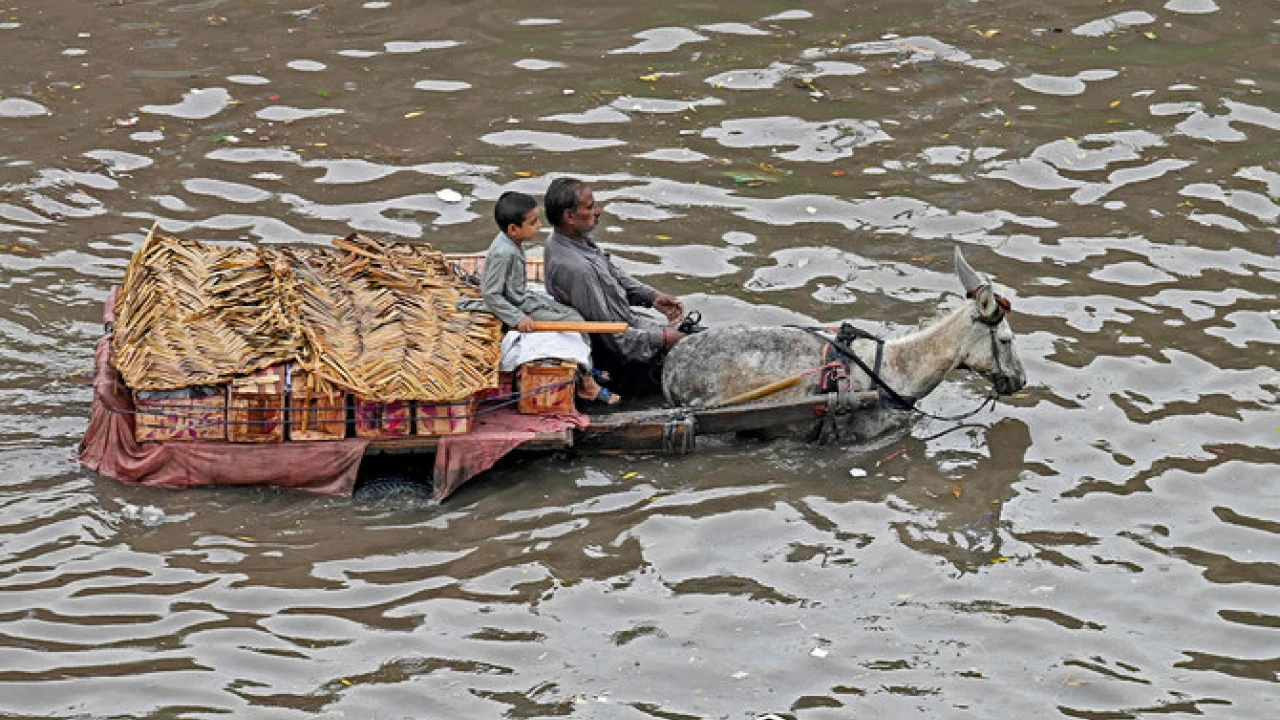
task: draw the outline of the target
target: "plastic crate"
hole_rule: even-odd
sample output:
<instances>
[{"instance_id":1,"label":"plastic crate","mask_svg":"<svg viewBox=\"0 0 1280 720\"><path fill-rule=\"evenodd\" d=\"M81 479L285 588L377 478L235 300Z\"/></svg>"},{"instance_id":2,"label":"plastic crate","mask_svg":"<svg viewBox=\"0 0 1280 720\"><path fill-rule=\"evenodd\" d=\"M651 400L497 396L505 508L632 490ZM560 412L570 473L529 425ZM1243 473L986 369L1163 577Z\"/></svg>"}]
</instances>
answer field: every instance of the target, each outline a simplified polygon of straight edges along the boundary
<instances>
[{"instance_id":1,"label":"plastic crate","mask_svg":"<svg viewBox=\"0 0 1280 720\"><path fill-rule=\"evenodd\" d=\"M286 406L286 377L287 369L283 364L265 368L249 375L232 379L228 387L227 410L227 439L233 442L283 442L285 434Z\"/></svg>"},{"instance_id":2,"label":"plastic crate","mask_svg":"<svg viewBox=\"0 0 1280 720\"><path fill-rule=\"evenodd\" d=\"M542 360L521 365L517 372L517 388L520 394L518 409L521 414L574 414L575 379L578 367L574 361L554 360Z\"/></svg>"},{"instance_id":3,"label":"plastic crate","mask_svg":"<svg viewBox=\"0 0 1280 720\"><path fill-rule=\"evenodd\" d=\"M417 402L415 412L416 434L422 436L435 436L463 434L471 431L478 406L478 396L473 396L464 400L448 403L431 403Z\"/></svg>"},{"instance_id":4,"label":"plastic crate","mask_svg":"<svg viewBox=\"0 0 1280 720\"><path fill-rule=\"evenodd\" d=\"M175 391L134 393L134 424L135 440L139 442L164 441L227 441L226 390L221 387L204 387ZM200 393L209 393L201 397L191 397Z\"/></svg>"},{"instance_id":5,"label":"plastic crate","mask_svg":"<svg viewBox=\"0 0 1280 720\"><path fill-rule=\"evenodd\" d=\"M410 401L376 402L354 397L355 433L358 437L375 438L410 436L412 426L412 405Z\"/></svg>"},{"instance_id":6,"label":"plastic crate","mask_svg":"<svg viewBox=\"0 0 1280 720\"><path fill-rule=\"evenodd\" d=\"M328 441L344 439L347 433L347 395L335 386L309 373L291 367L288 378L289 402L287 417L287 434L290 441Z\"/></svg>"}]
</instances>

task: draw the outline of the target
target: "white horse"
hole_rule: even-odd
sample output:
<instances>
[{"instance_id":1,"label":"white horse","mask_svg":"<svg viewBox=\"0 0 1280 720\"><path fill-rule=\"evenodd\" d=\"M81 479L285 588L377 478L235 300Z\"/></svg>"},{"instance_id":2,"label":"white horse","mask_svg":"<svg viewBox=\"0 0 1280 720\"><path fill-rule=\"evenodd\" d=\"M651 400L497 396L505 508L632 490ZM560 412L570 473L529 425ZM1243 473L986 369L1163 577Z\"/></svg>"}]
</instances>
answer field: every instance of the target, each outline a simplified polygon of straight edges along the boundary
<instances>
[{"instance_id":1,"label":"white horse","mask_svg":"<svg viewBox=\"0 0 1280 720\"><path fill-rule=\"evenodd\" d=\"M877 340L857 339L848 346L867 368L877 373L885 385L879 387L857 363L848 362L846 388L856 391L891 389L903 398L917 400L930 394L953 369L965 368L988 376L996 392L1004 396L1021 390L1026 384L1025 372L1014 348L1014 333L1005 317L1011 305L993 291L991 283L968 265L957 246L955 253L956 271L970 301L928 325L901 338L884 341L877 370ZM674 406L710 407L770 384L800 375L839 358L834 352L824 360L825 338L803 329L788 327L728 327L708 330L686 338L672 349L663 367L662 385L667 402ZM912 413L887 403L882 409L855 411L839 428L859 439L868 439L910 421ZM794 385L768 396L767 400L793 399L823 391L819 372L812 372Z\"/></svg>"}]
</instances>

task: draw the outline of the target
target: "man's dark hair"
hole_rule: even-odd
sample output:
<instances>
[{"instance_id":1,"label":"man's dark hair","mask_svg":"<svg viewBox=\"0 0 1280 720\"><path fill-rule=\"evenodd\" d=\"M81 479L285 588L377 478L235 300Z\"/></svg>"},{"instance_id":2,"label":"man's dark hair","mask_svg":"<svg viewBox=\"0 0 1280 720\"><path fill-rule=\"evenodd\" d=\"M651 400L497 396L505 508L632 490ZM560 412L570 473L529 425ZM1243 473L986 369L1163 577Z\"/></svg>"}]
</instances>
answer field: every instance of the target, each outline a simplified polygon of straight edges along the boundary
<instances>
[{"instance_id":1,"label":"man's dark hair","mask_svg":"<svg viewBox=\"0 0 1280 720\"><path fill-rule=\"evenodd\" d=\"M565 213L576 208L578 203L578 197L585 183L577 178L569 177L560 177L551 182L544 196L544 207L548 221L553 227L562 227Z\"/></svg>"},{"instance_id":2,"label":"man's dark hair","mask_svg":"<svg viewBox=\"0 0 1280 720\"><path fill-rule=\"evenodd\" d=\"M505 233L510 225L522 225L528 212L537 208L537 202L535 198L527 194L514 191L507 191L500 195L494 209L494 217L501 231Z\"/></svg>"}]
</instances>

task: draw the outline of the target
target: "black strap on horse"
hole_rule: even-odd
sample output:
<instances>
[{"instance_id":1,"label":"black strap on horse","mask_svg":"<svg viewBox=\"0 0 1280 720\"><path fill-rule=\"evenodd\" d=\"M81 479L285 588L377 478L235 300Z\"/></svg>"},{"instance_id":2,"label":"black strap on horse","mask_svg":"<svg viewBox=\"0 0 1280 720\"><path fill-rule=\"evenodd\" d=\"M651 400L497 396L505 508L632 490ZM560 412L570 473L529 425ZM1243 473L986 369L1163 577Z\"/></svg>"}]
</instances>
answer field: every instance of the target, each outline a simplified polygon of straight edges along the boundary
<instances>
[{"instance_id":1,"label":"black strap on horse","mask_svg":"<svg viewBox=\"0 0 1280 720\"><path fill-rule=\"evenodd\" d=\"M986 407L989 403L993 406L996 398L994 394L985 399L979 406L969 412L951 416L939 416L917 408L916 398L901 395L888 385L879 375L884 345L884 340L878 336L855 327L844 321L834 338L823 335L827 328L792 325L786 326L806 331L826 341L830 347L847 362L852 362L868 376L879 393L891 404L903 410L913 411L930 418L943 421L958 421L966 419L976 414ZM877 346L873 369L860 359L849 346L855 339L870 339L875 341Z\"/></svg>"},{"instance_id":2,"label":"black strap on horse","mask_svg":"<svg viewBox=\"0 0 1280 720\"><path fill-rule=\"evenodd\" d=\"M869 378L879 393L891 403L904 410L915 410L915 398L905 398L886 384L879 374L883 356L884 340L878 336L858 328L844 321L833 339L823 334L826 328L793 325L787 326L803 330L827 341L828 347L836 352L842 364L847 365L851 362L859 367ZM874 361L874 368L870 367L857 356L850 346L856 339L870 339L876 342L876 353Z\"/></svg>"}]
</instances>

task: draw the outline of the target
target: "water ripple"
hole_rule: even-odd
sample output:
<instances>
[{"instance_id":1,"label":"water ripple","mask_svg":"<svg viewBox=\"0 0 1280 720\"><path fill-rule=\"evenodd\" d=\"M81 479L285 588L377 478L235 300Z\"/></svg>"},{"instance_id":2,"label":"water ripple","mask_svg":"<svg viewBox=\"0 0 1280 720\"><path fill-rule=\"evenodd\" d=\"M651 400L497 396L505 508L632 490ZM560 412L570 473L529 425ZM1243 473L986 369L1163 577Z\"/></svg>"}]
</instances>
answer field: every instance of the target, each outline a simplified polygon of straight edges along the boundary
<instances>
[{"instance_id":1,"label":"water ripple","mask_svg":"<svg viewBox=\"0 0 1280 720\"><path fill-rule=\"evenodd\" d=\"M480 6L425 13L406 3L308 3L274 13L244 2L114 3L87 34L73 2L9 8L0 27L21 62L0 69L0 114L10 141L0 156L0 634L5 717L399 716L429 696L439 716L827 717L832 716L1144 717L1161 713L1271 718L1277 583L1276 446L1280 176L1268 152L1280 119L1267 101L1273 8L1257 1L1169 0L1142 8L1065 7L1027 17L987 2L904 6L885 16L820 2L801 10L603 5L561 17L527 17ZM871 444L809 444L704 436L691 456L537 454L508 458L441 505L366 503L257 488L170 492L100 479L73 463L92 393L80 380L101 330L101 305L151 224L200 240L310 244L355 231L480 251L492 237L492 202L506 189L538 194L564 173L588 179L607 211L596 236L626 269L679 296L712 324L831 323L847 317L871 331L893 336L962 301L948 257L956 243L1008 296L1029 386L961 425L924 420ZM989 384L958 370L923 406L942 415L978 407Z\"/></svg>"}]
</instances>

